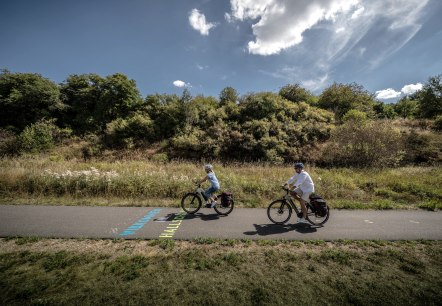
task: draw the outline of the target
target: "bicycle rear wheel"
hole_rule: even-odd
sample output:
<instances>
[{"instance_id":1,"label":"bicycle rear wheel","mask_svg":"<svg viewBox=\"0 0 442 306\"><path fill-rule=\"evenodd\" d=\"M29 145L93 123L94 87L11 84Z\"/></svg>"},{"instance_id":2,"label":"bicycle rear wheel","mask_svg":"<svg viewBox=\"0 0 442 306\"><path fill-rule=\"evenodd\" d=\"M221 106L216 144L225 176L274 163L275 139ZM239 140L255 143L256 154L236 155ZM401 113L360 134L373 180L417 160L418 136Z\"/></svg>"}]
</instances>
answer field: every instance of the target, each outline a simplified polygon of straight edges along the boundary
<instances>
[{"instance_id":1,"label":"bicycle rear wheel","mask_svg":"<svg viewBox=\"0 0 442 306\"><path fill-rule=\"evenodd\" d=\"M181 201L181 205L182 209L188 213L193 214L195 213L201 208L202 202L199 196L195 193L188 193L183 197Z\"/></svg>"},{"instance_id":2,"label":"bicycle rear wheel","mask_svg":"<svg viewBox=\"0 0 442 306\"><path fill-rule=\"evenodd\" d=\"M231 213L234 207L234 202L231 198L224 206L222 203L217 203L214 208L216 212L220 215L227 215Z\"/></svg>"},{"instance_id":3,"label":"bicycle rear wheel","mask_svg":"<svg viewBox=\"0 0 442 306\"><path fill-rule=\"evenodd\" d=\"M276 200L269 205L267 211L268 218L274 223L277 224L285 224L290 218L292 213L292 209L288 203L283 200Z\"/></svg>"},{"instance_id":4,"label":"bicycle rear wheel","mask_svg":"<svg viewBox=\"0 0 442 306\"><path fill-rule=\"evenodd\" d=\"M307 204L307 215L306 219L313 225L317 225L317 226L325 224L329 218L330 214L330 211L328 205L326 207L326 211L325 215L319 214L313 211L312 210L312 206L309 204Z\"/></svg>"}]
</instances>

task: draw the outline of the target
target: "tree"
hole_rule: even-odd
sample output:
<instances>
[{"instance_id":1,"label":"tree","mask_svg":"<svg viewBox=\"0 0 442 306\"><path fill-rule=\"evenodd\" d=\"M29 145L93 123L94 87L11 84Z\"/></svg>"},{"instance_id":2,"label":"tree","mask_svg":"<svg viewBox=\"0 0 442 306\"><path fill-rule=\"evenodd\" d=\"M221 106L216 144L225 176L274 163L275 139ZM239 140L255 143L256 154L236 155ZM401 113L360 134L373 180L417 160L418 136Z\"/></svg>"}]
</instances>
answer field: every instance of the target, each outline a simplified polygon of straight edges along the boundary
<instances>
[{"instance_id":1,"label":"tree","mask_svg":"<svg viewBox=\"0 0 442 306\"><path fill-rule=\"evenodd\" d=\"M230 87L225 87L220 93L219 97L220 105L225 105L229 102L231 102L236 103L238 99L238 95L236 90L234 88Z\"/></svg>"},{"instance_id":2,"label":"tree","mask_svg":"<svg viewBox=\"0 0 442 306\"><path fill-rule=\"evenodd\" d=\"M404 96L406 97L401 98L393 107L395 111L398 115L399 116L403 118L414 118L416 115L418 111L418 101L410 98L409 96Z\"/></svg>"},{"instance_id":3,"label":"tree","mask_svg":"<svg viewBox=\"0 0 442 306\"><path fill-rule=\"evenodd\" d=\"M420 114L423 118L434 118L442 114L442 74L432 77L430 77L428 81L424 86L418 96L418 99Z\"/></svg>"},{"instance_id":4,"label":"tree","mask_svg":"<svg viewBox=\"0 0 442 306\"><path fill-rule=\"evenodd\" d=\"M279 95L288 100L296 103L299 102L308 102L310 105L314 97L313 94L298 84L288 84L280 89L279 94Z\"/></svg>"},{"instance_id":5,"label":"tree","mask_svg":"<svg viewBox=\"0 0 442 306\"><path fill-rule=\"evenodd\" d=\"M38 74L24 73L12 73L4 69L0 74L0 127L12 126L19 132L29 125L37 122L43 119L49 119L55 116L57 112L64 108L60 100L60 93L59 88L55 83L44 77Z\"/></svg>"},{"instance_id":6,"label":"tree","mask_svg":"<svg viewBox=\"0 0 442 306\"><path fill-rule=\"evenodd\" d=\"M365 112L370 116L373 114L374 96L364 89L363 86L355 83L347 84L341 84L335 83L324 90L321 95L318 102L318 106L324 109L334 112L337 119L341 119L349 110L354 109Z\"/></svg>"},{"instance_id":7,"label":"tree","mask_svg":"<svg viewBox=\"0 0 442 306\"><path fill-rule=\"evenodd\" d=\"M87 132L103 132L106 128L106 124L118 118L123 118L140 108L142 101L141 97L134 80L130 80L123 74L118 73L104 78L95 74L71 75L61 86L62 99L68 107L63 117L63 121L70 126L78 133L83 134Z\"/></svg>"}]
</instances>

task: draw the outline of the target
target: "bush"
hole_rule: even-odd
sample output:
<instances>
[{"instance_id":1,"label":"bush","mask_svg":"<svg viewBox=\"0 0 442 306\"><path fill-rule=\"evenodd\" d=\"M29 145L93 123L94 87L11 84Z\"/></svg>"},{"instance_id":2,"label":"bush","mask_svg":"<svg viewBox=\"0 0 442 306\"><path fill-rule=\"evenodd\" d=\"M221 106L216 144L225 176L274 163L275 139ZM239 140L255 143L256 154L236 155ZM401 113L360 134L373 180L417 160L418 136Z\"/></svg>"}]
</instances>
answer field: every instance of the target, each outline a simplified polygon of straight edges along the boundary
<instances>
[{"instance_id":1,"label":"bush","mask_svg":"<svg viewBox=\"0 0 442 306\"><path fill-rule=\"evenodd\" d=\"M110 147L125 148L131 148L135 146L139 146L142 144L149 143L153 139L154 131L152 121L147 114L137 113L126 119L120 118L113 121L108 124L105 133L105 144Z\"/></svg>"},{"instance_id":2,"label":"bush","mask_svg":"<svg viewBox=\"0 0 442 306\"><path fill-rule=\"evenodd\" d=\"M348 121L363 122L367 120L367 115L365 112L359 111L355 109L351 109L353 110L350 110L343 116L342 121L346 122Z\"/></svg>"},{"instance_id":3,"label":"bush","mask_svg":"<svg viewBox=\"0 0 442 306\"><path fill-rule=\"evenodd\" d=\"M27 127L19 134L18 139L19 151L24 153L26 152L33 153L40 152L46 150L50 148L54 145L54 134L58 132L59 129L56 127L53 120L42 120Z\"/></svg>"},{"instance_id":4,"label":"bush","mask_svg":"<svg viewBox=\"0 0 442 306\"><path fill-rule=\"evenodd\" d=\"M406 157L408 162L413 163L437 163L442 161L442 152L439 150L442 146L442 135L439 133L432 133L428 131L421 132L411 131L405 138L405 148L407 153Z\"/></svg>"},{"instance_id":5,"label":"bush","mask_svg":"<svg viewBox=\"0 0 442 306\"><path fill-rule=\"evenodd\" d=\"M440 132L442 131L442 115L438 115L434 121L433 125L433 129Z\"/></svg>"},{"instance_id":6,"label":"bush","mask_svg":"<svg viewBox=\"0 0 442 306\"><path fill-rule=\"evenodd\" d=\"M0 129L0 156L10 156L15 154L18 152L19 148L16 134L8 130L4 129Z\"/></svg>"},{"instance_id":7,"label":"bush","mask_svg":"<svg viewBox=\"0 0 442 306\"><path fill-rule=\"evenodd\" d=\"M354 166L358 167L381 166L395 166L404 158L404 149L402 137L399 131L393 127L391 123L380 121L371 121L364 124L353 121L349 121L336 129L332 135L330 141L324 150L322 161L329 165L340 166Z\"/></svg>"}]
</instances>

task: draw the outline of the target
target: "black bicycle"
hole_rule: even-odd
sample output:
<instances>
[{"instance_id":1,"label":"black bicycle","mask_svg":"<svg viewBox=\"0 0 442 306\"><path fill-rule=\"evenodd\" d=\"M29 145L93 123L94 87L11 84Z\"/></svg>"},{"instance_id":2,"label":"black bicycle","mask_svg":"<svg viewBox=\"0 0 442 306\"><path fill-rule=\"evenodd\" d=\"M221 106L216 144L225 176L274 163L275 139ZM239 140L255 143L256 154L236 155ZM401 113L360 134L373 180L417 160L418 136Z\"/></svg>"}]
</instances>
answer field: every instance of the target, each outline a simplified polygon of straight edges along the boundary
<instances>
[{"instance_id":1,"label":"black bicycle","mask_svg":"<svg viewBox=\"0 0 442 306\"><path fill-rule=\"evenodd\" d=\"M184 195L181 201L181 206L183 210L190 214L194 214L199 211L202 205L202 199L207 200L203 190L205 189L201 188L201 184L198 184L194 192L191 192ZM227 215L231 213L234 207L234 203L232 194L228 193L223 193L216 197L216 204L214 207L215 211L220 215Z\"/></svg>"},{"instance_id":2,"label":"black bicycle","mask_svg":"<svg viewBox=\"0 0 442 306\"><path fill-rule=\"evenodd\" d=\"M287 192L282 198L274 201L268 206L267 213L268 217L273 223L278 224L285 224L290 219L293 209L300 219L303 215L300 205L299 208L293 200L291 194L289 193L289 189L282 187ZM319 196L311 195L310 198L310 203L306 203L307 213L306 220L313 225L319 226L325 224L329 218L330 214L329 208L324 199Z\"/></svg>"}]
</instances>

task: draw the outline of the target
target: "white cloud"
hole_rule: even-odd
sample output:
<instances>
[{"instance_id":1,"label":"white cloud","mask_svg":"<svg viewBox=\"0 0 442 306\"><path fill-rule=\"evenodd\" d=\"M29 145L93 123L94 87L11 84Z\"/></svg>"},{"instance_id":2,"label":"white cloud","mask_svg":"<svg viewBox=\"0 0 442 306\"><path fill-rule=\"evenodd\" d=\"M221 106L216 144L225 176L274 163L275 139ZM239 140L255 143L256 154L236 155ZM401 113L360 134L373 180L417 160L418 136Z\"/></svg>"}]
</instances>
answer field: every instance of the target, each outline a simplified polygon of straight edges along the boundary
<instances>
[{"instance_id":1,"label":"white cloud","mask_svg":"<svg viewBox=\"0 0 442 306\"><path fill-rule=\"evenodd\" d=\"M417 91L422 89L423 85L424 84L418 83L414 84L405 85L401 90L402 92L403 93L407 95L411 94Z\"/></svg>"},{"instance_id":2,"label":"white cloud","mask_svg":"<svg viewBox=\"0 0 442 306\"><path fill-rule=\"evenodd\" d=\"M207 65L202 65L198 64L196 65L197 69L202 70L207 69L210 67Z\"/></svg>"},{"instance_id":3,"label":"white cloud","mask_svg":"<svg viewBox=\"0 0 442 306\"><path fill-rule=\"evenodd\" d=\"M251 21L254 38L245 44L247 53L266 56L278 54L284 51L293 58L302 58L302 62L298 62L291 67L276 67L274 71L262 72L277 77L286 76L287 81L300 83L304 80L320 80L325 75L332 77L336 67L345 60L351 60L355 71L362 71L376 68L390 56L402 48L417 32L421 26L420 22L423 10L431 0L396 0L392 1L378 0L316 0L304 1L282 0L230 0L231 10L228 15L232 22ZM297 79L291 78L290 69L297 70Z\"/></svg>"},{"instance_id":4,"label":"white cloud","mask_svg":"<svg viewBox=\"0 0 442 306\"><path fill-rule=\"evenodd\" d=\"M190 83L186 83L180 80L177 80L173 82L173 84L174 86L182 88L183 87L189 87L191 86Z\"/></svg>"},{"instance_id":5,"label":"white cloud","mask_svg":"<svg viewBox=\"0 0 442 306\"><path fill-rule=\"evenodd\" d=\"M343 27L339 27L341 28L337 28L335 31L335 33L339 33L345 31L345 28Z\"/></svg>"},{"instance_id":6,"label":"white cloud","mask_svg":"<svg viewBox=\"0 0 442 306\"><path fill-rule=\"evenodd\" d=\"M360 16L361 16L365 9L362 5L361 7L360 7L356 10L355 10L351 16L351 19L356 19Z\"/></svg>"},{"instance_id":7,"label":"white cloud","mask_svg":"<svg viewBox=\"0 0 442 306\"><path fill-rule=\"evenodd\" d=\"M398 92L391 88L387 88L389 89L379 90L381 91L376 91L376 98L381 99L390 99L399 97L401 94L401 92Z\"/></svg>"},{"instance_id":8,"label":"white cloud","mask_svg":"<svg viewBox=\"0 0 442 306\"><path fill-rule=\"evenodd\" d=\"M189 18L189 22L190 24L193 28L201 33L201 35L209 35L209 30L217 25L214 23L206 22L206 20L205 15L200 13L197 9L193 9L190 13Z\"/></svg>"},{"instance_id":9,"label":"white cloud","mask_svg":"<svg viewBox=\"0 0 442 306\"><path fill-rule=\"evenodd\" d=\"M232 16L239 20L254 19L259 19L252 27L256 40L248 42L248 51L253 54L266 55L278 54L283 50L303 42L303 33L323 20L334 20L340 12L349 11L359 0L322 0L302 1L280 0L231 0Z\"/></svg>"}]
</instances>

